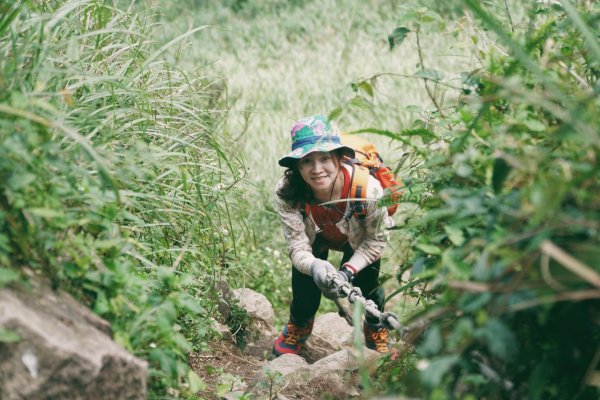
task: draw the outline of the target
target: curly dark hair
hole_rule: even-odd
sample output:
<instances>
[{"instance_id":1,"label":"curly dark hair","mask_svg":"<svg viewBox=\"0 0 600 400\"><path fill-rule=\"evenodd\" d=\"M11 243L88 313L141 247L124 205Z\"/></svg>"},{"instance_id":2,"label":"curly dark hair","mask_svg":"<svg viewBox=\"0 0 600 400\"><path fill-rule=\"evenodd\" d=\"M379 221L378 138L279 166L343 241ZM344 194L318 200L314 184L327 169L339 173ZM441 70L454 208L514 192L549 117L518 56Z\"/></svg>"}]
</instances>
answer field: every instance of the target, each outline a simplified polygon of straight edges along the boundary
<instances>
[{"instance_id":1,"label":"curly dark hair","mask_svg":"<svg viewBox=\"0 0 600 400\"><path fill-rule=\"evenodd\" d=\"M309 203L315 199L311 188L304 180L301 175L298 168L298 161L295 161L290 168L286 169L284 173L284 182L282 187L280 187L276 194L289 204L292 206ZM344 152L341 148L330 152L341 162Z\"/></svg>"}]
</instances>

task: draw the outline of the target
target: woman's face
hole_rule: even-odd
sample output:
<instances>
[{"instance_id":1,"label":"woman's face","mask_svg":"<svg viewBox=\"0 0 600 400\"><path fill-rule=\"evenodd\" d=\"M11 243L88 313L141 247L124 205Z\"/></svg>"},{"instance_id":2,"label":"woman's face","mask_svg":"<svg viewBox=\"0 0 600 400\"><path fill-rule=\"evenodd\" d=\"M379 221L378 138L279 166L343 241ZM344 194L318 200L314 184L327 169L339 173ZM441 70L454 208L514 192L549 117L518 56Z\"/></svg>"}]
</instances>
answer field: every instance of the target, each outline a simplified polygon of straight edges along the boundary
<instances>
[{"instance_id":1,"label":"woman's face","mask_svg":"<svg viewBox=\"0 0 600 400\"><path fill-rule=\"evenodd\" d=\"M336 154L328 152L313 152L300 159L299 162L298 167L300 174L304 180L312 189L316 193L323 192L330 190L336 179L340 166L340 162L339 158Z\"/></svg>"}]
</instances>

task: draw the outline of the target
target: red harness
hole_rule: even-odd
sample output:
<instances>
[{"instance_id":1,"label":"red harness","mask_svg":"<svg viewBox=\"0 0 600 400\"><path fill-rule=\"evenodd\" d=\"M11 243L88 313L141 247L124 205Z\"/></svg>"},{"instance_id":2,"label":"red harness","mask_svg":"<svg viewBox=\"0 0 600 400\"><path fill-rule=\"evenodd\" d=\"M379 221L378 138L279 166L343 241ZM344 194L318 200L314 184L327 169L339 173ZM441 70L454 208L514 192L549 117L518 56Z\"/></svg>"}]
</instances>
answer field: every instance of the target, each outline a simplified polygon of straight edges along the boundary
<instances>
[{"instance_id":1,"label":"red harness","mask_svg":"<svg viewBox=\"0 0 600 400\"><path fill-rule=\"evenodd\" d=\"M311 217L320 229L319 234L330 249L341 251L348 239L347 235L343 234L335 224L339 222L344 217L347 205L345 201L324 206L316 204L306 204L305 209L306 215ZM351 179L349 173L345 167L341 168L344 178L344 185L342 191L341 199L345 199L349 196Z\"/></svg>"}]
</instances>

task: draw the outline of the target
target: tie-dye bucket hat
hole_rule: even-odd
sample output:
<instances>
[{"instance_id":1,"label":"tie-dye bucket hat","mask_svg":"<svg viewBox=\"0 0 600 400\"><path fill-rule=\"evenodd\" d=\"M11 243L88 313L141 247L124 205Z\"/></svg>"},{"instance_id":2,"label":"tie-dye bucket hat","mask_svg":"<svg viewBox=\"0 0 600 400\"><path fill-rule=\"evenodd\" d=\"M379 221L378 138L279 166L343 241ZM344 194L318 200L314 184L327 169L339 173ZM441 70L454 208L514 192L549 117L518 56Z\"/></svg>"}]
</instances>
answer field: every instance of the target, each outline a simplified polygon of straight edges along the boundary
<instances>
[{"instance_id":1,"label":"tie-dye bucket hat","mask_svg":"<svg viewBox=\"0 0 600 400\"><path fill-rule=\"evenodd\" d=\"M296 122L291 131L292 146L291 147L292 151L284 157L280 158L278 162L280 166L286 167L290 168L296 161L310 153L315 152L329 152L338 149L343 149L345 154L351 158L354 158L355 154L353 149L341 143L339 132L336 126L325 117L320 115L316 115L303 118Z\"/></svg>"}]
</instances>

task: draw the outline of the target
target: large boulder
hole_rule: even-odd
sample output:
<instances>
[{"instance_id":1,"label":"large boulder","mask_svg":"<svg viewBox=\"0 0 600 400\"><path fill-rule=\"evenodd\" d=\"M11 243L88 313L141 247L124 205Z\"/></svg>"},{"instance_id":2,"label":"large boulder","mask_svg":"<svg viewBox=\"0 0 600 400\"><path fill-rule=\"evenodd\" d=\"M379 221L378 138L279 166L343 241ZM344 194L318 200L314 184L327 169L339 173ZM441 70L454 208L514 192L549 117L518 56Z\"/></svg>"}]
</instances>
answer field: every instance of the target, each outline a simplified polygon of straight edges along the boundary
<instances>
[{"instance_id":1,"label":"large boulder","mask_svg":"<svg viewBox=\"0 0 600 400\"><path fill-rule=\"evenodd\" d=\"M272 305L264 295L247 288L233 289L233 299L238 302L239 306L244 309L250 318L250 322L245 334L243 350L245 354L264 360L269 358L271 349L276 333L274 326L274 311Z\"/></svg>"},{"instance_id":2,"label":"large boulder","mask_svg":"<svg viewBox=\"0 0 600 400\"><path fill-rule=\"evenodd\" d=\"M133 356L115 343L107 334L110 330L108 323L96 316L66 293L54 291L44 284L32 280L32 289L27 291L19 289L0 288L0 330L11 331L17 334L20 339L14 342L0 343L0 391L2 400L33 399L43 400L58 399L146 399L147 364Z\"/></svg>"},{"instance_id":3,"label":"large boulder","mask_svg":"<svg viewBox=\"0 0 600 400\"><path fill-rule=\"evenodd\" d=\"M353 349L344 349L329 355L313 364L308 364L305 359L297 355L285 354L265 364L262 370L258 372L245 393L253 398L274 398L275 396L295 398L320 398L326 393L335 398L346 398L358 396L359 392L358 370L361 366L371 371L376 365L376 360L382 355L375 351L363 348L357 350Z\"/></svg>"},{"instance_id":4,"label":"large boulder","mask_svg":"<svg viewBox=\"0 0 600 400\"><path fill-rule=\"evenodd\" d=\"M337 313L331 312L317 316L315 320L312 333L302 349L301 354L309 363L311 363L323 358L330 354L346 348L352 347L353 343L353 327L349 325L346 320Z\"/></svg>"},{"instance_id":5,"label":"large boulder","mask_svg":"<svg viewBox=\"0 0 600 400\"><path fill-rule=\"evenodd\" d=\"M270 361L263 366L262 370L258 371L255 377L246 390L246 394L253 398L263 399L264 398L272 398L286 386L298 383L305 383L310 377L310 373L309 364L301 356L290 354L285 354Z\"/></svg>"},{"instance_id":6,"label":"large boulder","mask_svg":"<svg viewBox=\"0 0 600 400\"><path fill-rule=\"evenodd\" d=\"M250 326L262 335L269 335L273 334L274 312L272 305L264 295L248 288L233 289L233 295L240 305L248 314L251 318Z\"/></svg>"}]
</instances>

